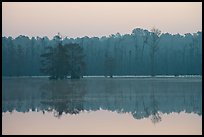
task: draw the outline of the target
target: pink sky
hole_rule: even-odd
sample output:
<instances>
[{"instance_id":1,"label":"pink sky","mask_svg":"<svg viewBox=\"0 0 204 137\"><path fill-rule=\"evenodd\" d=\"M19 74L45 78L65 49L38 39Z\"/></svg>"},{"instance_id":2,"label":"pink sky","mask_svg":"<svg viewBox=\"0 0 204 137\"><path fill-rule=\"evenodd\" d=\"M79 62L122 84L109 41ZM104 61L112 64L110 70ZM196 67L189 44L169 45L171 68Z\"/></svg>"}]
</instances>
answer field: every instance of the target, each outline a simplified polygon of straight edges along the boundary
<instances>
[{"instance_id":1,"label":"pink sky","mask_svg":"<svg viewBox=\"0 0 204 137\"><path fill-rule=\"evenodd\" d=\"M129 2L125 3L107 3L105 2L101 3L97 2L93 3L88 2L84 3L80 2L75 3L71 2L63 3L42 3L20 2L16 3L12 2L2 2L2 29L3 27L2 35L15 37L20 35L35 36L47 36L51 38L59 32L64 36L72 37L95 36L101 37L102 36L107 36L118 32L122 34L130 34L133 29L138 27L150 30L152 27L156 27L160 29L163 33L167 32L175 34L178 33L183 34L188 33L193 33L202 30L202 2L191 2L183 3L174 2L169 3L165 2L161 3L157 2L151 3L134 2L134 3Z\"/></svg>"}]
</instances>

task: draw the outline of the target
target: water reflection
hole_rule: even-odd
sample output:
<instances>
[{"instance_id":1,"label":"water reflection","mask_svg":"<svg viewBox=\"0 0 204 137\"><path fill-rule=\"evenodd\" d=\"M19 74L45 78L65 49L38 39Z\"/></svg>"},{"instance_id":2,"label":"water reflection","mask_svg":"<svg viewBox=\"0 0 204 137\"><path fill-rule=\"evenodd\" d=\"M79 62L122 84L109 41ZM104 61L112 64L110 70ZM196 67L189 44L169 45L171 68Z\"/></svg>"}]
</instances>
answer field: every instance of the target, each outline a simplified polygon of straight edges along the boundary
<instances>
[{"instance_id":1,"label":"water reflection","mask_svg":"<svg viewBox=\"0 0 204 137\"><path fill-rule=\"evenodd\" d=\"M84 110L84 106L83 104L85 100L84 99L85 94L86 92L85 87L85 83L81 82L78 80L74 80L70 81L52 81L48 83L44 84L40 87L40 91L41 90L43 95L43 99L41 99L40 103L46 107L42 110L45 111L52 111L56 112L53 114L57 117L59 117L61 116L63 112L67 114L67 113L72 114L78 114L79 112Z\"/></svg>"},{"instance_id":2,"label":"water reflection","mask_svg":"<svg viewBox=\"0 0 204 137\"><path fill-rule=\"evenodd\" d=\"M146 117L150 117L153 123L159 122L162 120L160 114L163 113L179 112L184 111L187 113L193 112L199 115L202 115L202 93L201 78L134 78L130 79L124 78L111 79L105 78L87 78L80 80L71 80L49 81L45 78L25 78L11 79L8 78L3 80L2 112L11 112L15 110L19 112L38 111L54 111L54 116L59 117L64 113L69 114L78 114L82 111L95 111L100 109L100 108L111 111L115 111L118 113L131 113L135 119L140 119Z\"/></svg>"}]
</instances>

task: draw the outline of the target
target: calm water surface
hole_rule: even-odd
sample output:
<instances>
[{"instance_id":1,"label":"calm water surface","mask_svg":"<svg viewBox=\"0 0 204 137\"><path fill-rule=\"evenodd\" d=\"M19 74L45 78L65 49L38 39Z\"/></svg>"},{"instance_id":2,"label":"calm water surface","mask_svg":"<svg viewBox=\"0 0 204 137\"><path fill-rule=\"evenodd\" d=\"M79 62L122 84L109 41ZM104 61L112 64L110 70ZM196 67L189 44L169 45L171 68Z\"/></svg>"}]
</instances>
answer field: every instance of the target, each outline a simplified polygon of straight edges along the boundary
<instances>
[{"instance_id":1,"label":"calm water surface","mask_svg":"<svg viewBox=\"0 0 204 137\"><path fill-rule=\"evenodd\" d=\"M3 130L2 134L202 134L202 78L115 78L111 79L107 78L86 78L79 80L66 80L50 81L45 78L3 78L2 86L2 130Z\"/></svg>"}]
</instances>

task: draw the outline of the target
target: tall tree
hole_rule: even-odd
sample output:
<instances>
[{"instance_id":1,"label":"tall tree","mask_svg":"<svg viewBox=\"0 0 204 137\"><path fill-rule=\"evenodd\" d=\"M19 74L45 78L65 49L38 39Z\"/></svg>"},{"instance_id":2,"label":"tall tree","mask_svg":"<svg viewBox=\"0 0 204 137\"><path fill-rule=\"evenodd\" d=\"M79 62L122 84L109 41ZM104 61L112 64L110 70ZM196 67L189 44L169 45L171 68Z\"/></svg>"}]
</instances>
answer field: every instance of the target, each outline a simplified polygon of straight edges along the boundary
<instances>
[{"instance_id":1,"label":"tall tree","mask_svg":"<svg viewBox=\"0 0 204 137\"><path fill-rule=\"evenodd\" d=\"M154 76L155 74L155 55L159 48L158 44L159 45L161 31L159 29L155 28L154 27L151 31L150 38L149 36L150 40L149 43L148 43L150 47L150 53L151 67L151 75Z\"/></svg>"},{"instance_id":2,"label":"tall tree","mask_svg":"<svg viewBox=\"0 0 204 137\"><path fill-rule=\"evenodd\" d=\"M54 37L54 41L56 42L56 46L52 47L50 46L46 47L46 53L44 53L40 56L44 59L41 61L42 65L41 71L45 74L49 75L50 77L48 78L52 79L56 79L60 78L61 79L65 79L69 72L69 55L67 53L67 48L64 46L62 44L60 35L59 34Z\"/></svg>"},{"instance_id":3,"label":"tall tree","mask_svg":"<svg viewBox=\"0 0 204 137\"><path fill-rule=\"evenodd\" d=\"M114 73L115 67L115 59L111 56L106 53L105 58L105 66L106 76L109 75L110 77L111 78L112 78Z\"/></svg>"},{"instance_id":4,"label":"tall tree","mask_svg":"<svg viewBox=\"0 0 204 137\"><path fill-rule=\"evenodd\" d=\"M16 61L17 65L16 70L17 68L17 76L22 76L23 74L23 65L21 64L24 64L24 56L23 49L21 45L18 45L17 48L17 56Z\"/></svg>"},{"instance_id":5,"label":"tall tree","mask_svg":"<svg viewBox=\"0 0 204 137\"><path fill-rule=\"evenodd\" d=\"M83 48L78 45L80 44L73 43L69 43L71 44L66 44L64 45L68 52L69 57L68 61L69 59L69 69L71 77L71 79L76 79L80 78L83 74L84 73L83 71L85 68L85 64L84 59L85 55L83 53Z\"/></svg>"}]
</instances>

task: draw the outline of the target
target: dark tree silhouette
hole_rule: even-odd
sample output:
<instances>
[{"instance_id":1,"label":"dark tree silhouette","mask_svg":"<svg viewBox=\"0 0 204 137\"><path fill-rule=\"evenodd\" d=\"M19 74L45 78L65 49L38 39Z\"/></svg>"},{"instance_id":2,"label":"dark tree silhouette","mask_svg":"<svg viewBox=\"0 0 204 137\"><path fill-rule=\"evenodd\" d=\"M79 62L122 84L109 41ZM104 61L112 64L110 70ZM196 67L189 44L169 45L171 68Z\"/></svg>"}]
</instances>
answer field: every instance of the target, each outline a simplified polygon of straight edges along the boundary
<instances>
[{"instance_id":1,"label":"dark tree silhouette","mask_svg":"<svg viewBox=\"0 0 204 137\"><path fill-rule=\"evenodd\" d=\"M42 65L41 71L45 74L49 75L50 77L48 78L53 79L65 79L69 74L71 75L71 79L79 79L82 74L82 70L83 70L85 65L83 60L84 56L83 53L83 49L77 44L73 43L62 45L62 43L60 35L59 34L54 37L55 43L56 41L56 46L52 47L50 46L46 47L46 51L48 52L42 54L41 57L44 59L41 61Z\"/></svg>"}]
</instances>

